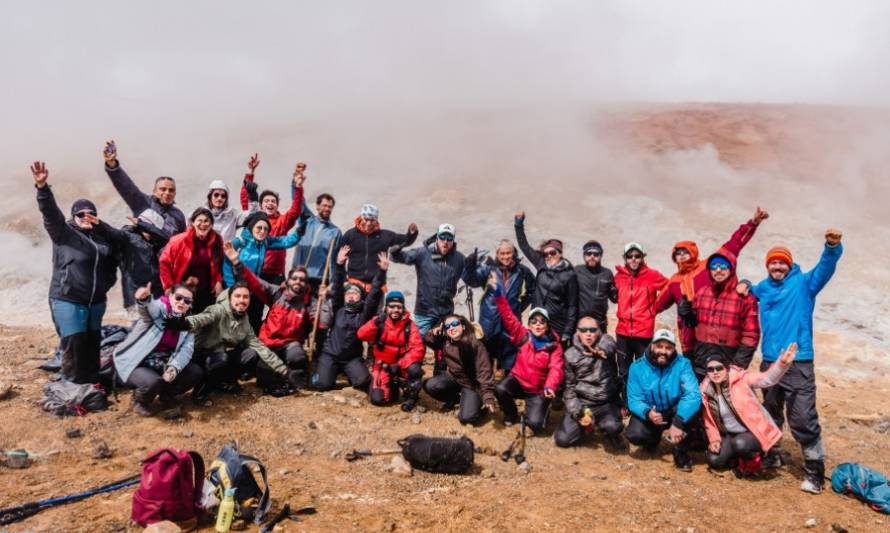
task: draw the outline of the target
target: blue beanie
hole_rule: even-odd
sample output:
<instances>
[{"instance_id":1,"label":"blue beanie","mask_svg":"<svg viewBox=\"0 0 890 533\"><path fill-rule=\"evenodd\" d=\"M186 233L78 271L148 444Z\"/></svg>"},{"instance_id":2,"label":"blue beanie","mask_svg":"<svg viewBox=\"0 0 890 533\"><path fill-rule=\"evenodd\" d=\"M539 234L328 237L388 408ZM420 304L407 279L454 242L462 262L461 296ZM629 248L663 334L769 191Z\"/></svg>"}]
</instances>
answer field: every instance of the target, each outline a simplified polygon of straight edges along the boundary
<instances>
[{"instance_id":1,"label":"blue beanie","mask_svg":"<svg viewBox=\"0 0 890 533\"><path fill-rule=\"evenodd\" d=\"M708 269L714 269L715 266L723 266L727 269L731 269L731 264L725 257L717 255L711 258L708 263Z\"/></svg>"},{"instance_id":2,"label":"blue beanie","mask_svg":"<svg viewBox=\"0 0 890 533\"><path fill-rule=\"evenodd\" d=\"M392 302L398 302L404 305L405 301L404 294L400 291L395 290L391 290L386 293L385 299L385 304L388 304Z\"/></svg>"}]
</instances>

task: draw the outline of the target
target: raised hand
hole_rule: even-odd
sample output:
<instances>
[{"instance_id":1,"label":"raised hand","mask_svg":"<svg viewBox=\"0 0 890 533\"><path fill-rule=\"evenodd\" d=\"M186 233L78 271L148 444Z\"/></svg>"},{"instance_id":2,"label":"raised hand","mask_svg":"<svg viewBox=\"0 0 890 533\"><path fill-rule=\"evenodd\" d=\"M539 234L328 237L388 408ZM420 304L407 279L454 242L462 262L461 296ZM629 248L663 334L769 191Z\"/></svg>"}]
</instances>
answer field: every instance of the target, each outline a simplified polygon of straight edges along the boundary
<instances>
[{"instance_id":1,"label":"raised hand","mask_svg":"<svg viewBox=\"0 0 890 533\"><path fill-rule=\"evenodd\" d=\"M517 224L523 224L526 217L526 215L524 211L520 210L521 211L517 211L514 215L514 223Z\"/></svg>"},{"instance_id":2,"label":"raised hand","mask_svg":"<svg viewBox=\"0 0 890 533\"><path fill-rule=\"evenodd\" d=\"M256 169L260 163L257 152L249 159L247 164L248 168L248 174L253 175Z\"/></svg>"},{"instance_id":3,"label":"raised hand","mask_svg":"<svg viewBox=\"0 0 890 533\"><path fill-rule=\"evenodd\" d=\"M343 266L346 262L350 252L352 248L348 245L344 245L340 247L340 248L337 254L336 263Z\"/></svg>"},{"instance_id":4,"label":"raised hand","mask_svg":"<svg viewBox=\"0 0 890 533\"><path fill-rule=\"evenodd\" d=\"M382 251L378 253L378 259L377 264L381 271L387 271L389 267L390 263L388 255L386 251Z\"/></svg>"},{"instance_id":5,"label":"raised hand","mask_svg":"<svg viewBox=\"0 0 890 533\"><path fill-rule=\"evenodd\" d=\"M302 187L305 180L305 171L307 167L306 163L299 161L296 164L294 173L293 174L293 180L296 187Z\"/></svg>"},{"instance_id":6,"label":"raised hand","mask_svg":"<svg viewBox=\"0 0 890 533\"><path fill-rule=\"evenodd\" d=\"M764 209L757 205L754 215L752 219L755 225L759 225L763 220L769 219L769 213Z\"/></svg>"},{"instance_id":7,"label":"raised hand","mask_svg":"<svg viewBox=\"0 0 890 533\"><path fill-rule=\"evenodd\" d=\"M417 234L418 232L418 226L413 222L409 224L408 229L408 234Z\"/></svg>"},{"instance_id":8,"label":"raised hand","mask_svg":"<svg viewBox=\"0 0 890 533\"><path fill-rule=\"evenodd\" d=\"M839 244L842 238L842 232L837 229L831 228L825 231L825 235L826 243L831 246L835 246Z\"/></svg>"},{"instance_id":9,"label":"raised hand","mask_svg":"<svg viewBox=\"0 0 890 533\"><path fill-rule=\"evenodd\" d=\"M797 350L797 343L791 343L781 354L779 360L780 364L784 366L788 366L792 363L796 356Z\"/></svg>"},{"instance_id":10,"label":"raised hand","mask_svg":"<svg viewBox=\"0 0 890 533\"><path fill-rule=\"evenodd\" d=\"M44 162L35 161L30 168L36 187L41 188L45 187L48 177L48 171Z\"/></svg>"},{"instance_id":11,"label":"raised hand","mask_svg":"<svg viewBox=\"0 0 890 533\"><path fill-rule=\"evenodd\" d=\"M103 155L106 165L111 168L115 168L118 164L117 159L117 155L116 144L114 140L110 140L106 142L105 147L103 151Z\"/></svg>"},{"instance_id":12,"label":"raised hand","mask_svg":"<svg viewBox=\"0 0 890 533\"><path fill-rule=\"evenodd\" d=\"M134 296L137 301L142 301L148 299L151 295L151 281L143 287L138 288L135 292Z\"/></svg>"},{"instance_id":13,"label":"raised hand","mask_svg":"<svg viewBox=\"0 0 890 533\"><path fill-rule=\"evenodd\" d=\"M228 242L224 242L223 247L224 254L231 264L236 264L239 260L239 253L234 247L231 241L226 241Z\"/></svg>"}]
</instances>

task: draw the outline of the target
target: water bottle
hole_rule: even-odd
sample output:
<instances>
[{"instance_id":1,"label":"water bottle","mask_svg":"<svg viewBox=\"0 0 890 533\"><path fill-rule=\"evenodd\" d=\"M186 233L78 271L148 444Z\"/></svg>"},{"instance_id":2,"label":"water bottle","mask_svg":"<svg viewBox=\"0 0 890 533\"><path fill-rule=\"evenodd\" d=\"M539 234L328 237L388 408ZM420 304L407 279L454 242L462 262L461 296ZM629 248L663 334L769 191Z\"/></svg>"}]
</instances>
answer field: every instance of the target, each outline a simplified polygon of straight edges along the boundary
<instances>
[{"instance_id":1,"label":"water bottle","mask_svg":"<svg viewBox=\"0 0 890 533\"><path fill-rule=\"evenodd\" d=\"M234 505L235 507L234 497L236 490L235 488L229 488L224 490L224 497L219 506L215 528L216 532L224 533L230 531L234 515Z\"/></svg>"}]
</instances>

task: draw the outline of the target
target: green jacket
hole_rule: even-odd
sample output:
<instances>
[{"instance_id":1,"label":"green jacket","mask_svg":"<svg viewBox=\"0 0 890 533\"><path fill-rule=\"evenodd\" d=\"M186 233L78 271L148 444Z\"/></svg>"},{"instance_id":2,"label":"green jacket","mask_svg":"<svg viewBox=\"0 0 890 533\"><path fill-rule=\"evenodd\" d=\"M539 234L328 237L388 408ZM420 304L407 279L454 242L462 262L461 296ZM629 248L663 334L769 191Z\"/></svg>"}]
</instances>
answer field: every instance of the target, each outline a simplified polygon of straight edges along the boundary
<instances>
[{"instance_id":1,"label":"green jacket","mask_svg":"<svg viewBox=\"0 0 890 533\"><path fill-rule=\"evenodd\" d=\"M217 297L217 303L206 308L202 313L187 317L191 329L195 334L195 352L220 352L239 348L243 349L250 348L255 350L263 361L276 372L284 374L288 370L283 361L278 357L256 337L246 314L240 317L235 316L229 302L229 293L228 288Z\"/></svg>"}]
</instances>

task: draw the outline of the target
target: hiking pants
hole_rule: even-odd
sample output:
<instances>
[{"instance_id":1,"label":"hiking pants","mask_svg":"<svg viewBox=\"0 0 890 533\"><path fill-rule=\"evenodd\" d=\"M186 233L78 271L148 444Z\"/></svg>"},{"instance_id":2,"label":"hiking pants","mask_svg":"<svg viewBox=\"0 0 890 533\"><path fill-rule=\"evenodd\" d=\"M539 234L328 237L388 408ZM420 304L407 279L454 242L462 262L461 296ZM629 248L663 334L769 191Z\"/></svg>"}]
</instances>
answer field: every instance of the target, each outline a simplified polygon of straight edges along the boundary
<instances>
[{"instance_id":1,"label":"hiking pants","mask_svg":"<svg viewBox=\"0 0 890 533\"><path fill-rule=\"evenodd\" d=\"M52 319L60 340L59 349L61 353L61 373L64 378L78 384L99 382L101 326L106 307L105 302L88 305L78 304L58 299L51 299L50 304Z\"/></svg>"},{"instance_id":2,"label":"hiking pants","mask_svg":"<svg viewBox=\"0 0 890 533\"><path fill-rule=\"evenodd\" d=\"M653 423L649 420L644 420L632 414L625 432L625 438L630 442L635 445L644 447L654 451L657 447L664 431L670 427L670 423L660 426ZM681 440L678 444L672 445L672 454L676 464L685 464L689 461L687 440L688 442L688 434L687 437ZM673 414L665 414L664 419L669 420L673 419Z\"/></svg>"},{"instance_id":3,"label":"hiking pants","mask_svg":"<svg viewBox=\"0 0 890 533\"><path fill-rule=\"evenodd\" d=\"M547 398L542 394L533 394L526 391L515 376L509 375L498 383L495 388L495 393L504 416L505 422L519 422L519 415L515 399L525 399L525 423L536 432L544 430L547 424L551 399Z\"/></svg>"},{"instance_id":4,"label":"hiking pants","mask_svg":"<svg viewBox=\"0 0 890 533\"><path fill-rule=\"evenodd\" d=\"M337 376L341 373L345 374L350 384L354 389L363 390L367 390L371 380L371 376L362 357L357 357L345 362L338 361L330 354L326 352L322 352L317 360L314 387L318 390L325 391L332 390L335 386Z\"/></svg>"},{"instance_id":5,"label":"hiking pants","mask_svg":"<svg viewBox=\"0 0 890 533\"><path fill-rule=\"evenodd\" d=\"M721 446L719 453L714 454L709 451L705 454L709 466L714 469L722 469L730 466L733 459L740 458L744 460L749 460L753 458L762 451L761 445L755 436L750 432L722 435Z\"/></svg>"},{"instance_id":6,"label":"hiking pants","mask_svg":"<svg viewBox=\"0 0 890 533\"><path fill-rule=\"evenodd\" d=\"M593 424L599 432L607 436L617 436L624 430L620 410L620 403L616 402L597 405L586 405L592 410L594 420ZM579 444L587 430L566 411L561 420L554 435L555 444L560 447L570 447Z\"/></svg>"},{"instance_id":7,"label":"hiking pants","mask_svg":"<svg viewBox=\"0 0 890 533\"><path fill-rule=\"evenodd\" d=\"M285 363L289 370L296 370L302 377L305 382L308 365L308 357L303 347L302 343L295 341L283 346L269 349ZM279 385L283 385L286 379L272 370L267 364L260 359L257 360L257 385L261 387L267 387Z\"/></svg>"},{"instance_id":8,"label":"hiking pants","mask_svg":"<svg viewBox=\"0 0 890 533\"><path fill-rule=\"evenodd\" d=\"M481 397L477 391L471 388L462 387L456 380L446 373L431 377L424 384L424 390L432 397L447 404L459 404L458 419L462 424L476 424L482 417L482 408L483 402Z\"/></svg>"},{"instance_id":9,"label":"hiking pants","mask_svg":"<svg viewBox=\"0 0 890 533\"><path fill-rule=\"evenodd\" d=\"M236 383L238 379L245 371L256 367L256 363L259 359L259 354L251 348L207 353L197 359L204 361L206 381L213 386L225 383Z\"/></svg>"},{"instance_id":10,"label":"hiking pants","mask_svg":"<svg viewBox=\"0 0 890 533\"><path fill-rule=\"evenodd\" d=\"M814 363L810 361L795 361L777 385L763 390L764 401L763 405L772 417L777 426L782 429L786 416L794 439L805 448L820 440L821 432L816 405L816 385L814 371ZM762 362L760 370L765 371L771 363Z\"/></svg>"},{"instance_id":11,"label":"hiking pants","mask_svg":"<svg viewBox=\"0 0 890 533\"><path fill-rule=\"evenodd\" d=\"M509 373L515 363L518 352L518 348L514 345L504 333L499 333L489 338L485 338L483 342L490 357L497 362L497 368Z\"/></svg>"},{"instance_id":12,"label":"hiking pants","mask_svg":"<svg viewBox=\"0 0 890 533\"><path fill-rule=\"evenodd\" d=\"M616 335L616 365L618 372L620 387L620 395L624 404L626 405L626 380L630 365L638 358L642 356L651 343L651 338L633 337L621 335Z\"/></svg>"},{"instance_id":13,"label":"hiking pants","mask_svg":"<svg viewBox=\"0 0 890 533\"><path fill-rule=\"evenodd\" d=\"M403 370L396 363L392 366L398 373L399 379L391 375L388 370L375 366L371 382L369 388L369 399L372 404L378 406L386 405L388 403L398 401L400 392L398 382L400 380L406 380L409 391L406 395L411 395L413 390L419 392L423 375L423 370L420 363L415 363L408 366L407 370Z\"/></svg>"},{"instance_id":14,"label":"hiking pants","mask_svg":"<svg viewBox=\"0 0 890 533\"><path fill-rule=\"evenodd\" d=\"M203 376L203 371L200 366L191 361L180 371L172 382L168 383L162 379L162 375L152 368L144 367L138 367L132 371L126 382L127 387L134 388L134 398L139 404L148 405L158 395L171 398L186 392L195 386Z\"/></svg>"}]
</instances>

